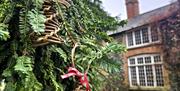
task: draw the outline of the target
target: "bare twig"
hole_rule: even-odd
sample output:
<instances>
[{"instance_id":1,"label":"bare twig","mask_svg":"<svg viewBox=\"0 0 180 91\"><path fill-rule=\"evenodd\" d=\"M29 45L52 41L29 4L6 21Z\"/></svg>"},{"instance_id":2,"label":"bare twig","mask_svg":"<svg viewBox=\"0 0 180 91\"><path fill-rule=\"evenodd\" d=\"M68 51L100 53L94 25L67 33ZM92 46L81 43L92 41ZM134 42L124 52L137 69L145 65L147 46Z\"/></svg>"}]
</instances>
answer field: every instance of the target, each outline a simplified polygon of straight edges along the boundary
<instances>
[{"instance_id":1,"label":"bare twig","mask_svg":"<svg viewBox=\"0 0 180 91\"><path fill-rule=\"evenodd\" d=\"M31 45L34 47L43 46L49 44L51 42L45 42L43 43L35 44Z\"/></svg>"},{"instance_id":2,"label":"bare twig","mask_svg":"<svg viewBox=\"0 0 180 91\"><path fill-rule=\"evenodd\" d=\"M47 39L48 43L49 42L60 44L62 43L62 41L58 41L50 39Z\"/></svg>"},{"instance_id":3,"label":"bare twig","mask_svg":"<svg viewBox=\"0 0 180 91\"><path fill-rule=\"evenodd\" d=\"M71 54L72 66L75 67L75 61L74 63L75 54L75 50L78 46L78 44L76 42L71 52Z\"/></svg>"},{"instance_id":4,"label":"bare twig","mask_svg":"<svg viewBox=\"0 0 180 91\"><path fill-rule=\"evenodd\" d=\"M68 9L70 6L70 4L66 1L68 0L59 0L59 4L60 3L67 7Z\"/></svg>"}]
</instances>

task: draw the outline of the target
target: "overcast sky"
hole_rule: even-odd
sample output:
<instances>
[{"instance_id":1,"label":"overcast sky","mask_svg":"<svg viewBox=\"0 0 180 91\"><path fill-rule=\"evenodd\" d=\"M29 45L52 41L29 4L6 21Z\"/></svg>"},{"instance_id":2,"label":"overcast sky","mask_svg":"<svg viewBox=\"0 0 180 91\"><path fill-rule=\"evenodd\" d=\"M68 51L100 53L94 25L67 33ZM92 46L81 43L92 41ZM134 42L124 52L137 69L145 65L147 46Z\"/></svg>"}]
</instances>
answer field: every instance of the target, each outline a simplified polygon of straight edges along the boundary
<instances>
[{"instance_id":1,"label":"overcast sky","mask_svg":"<svg viewBox=\"0 0 180 91\"><path fill-rule=\"evenodd\" d=\"M125 19L127 18L126 15L125 0L102 0L103 2L103 7L105 10L106 11L112 16L120 16L121 19ZM140 13L142 13L158 8L171 3L172 1L176 1L174 0L139 0Z\"/></svg>"}]
</instances>

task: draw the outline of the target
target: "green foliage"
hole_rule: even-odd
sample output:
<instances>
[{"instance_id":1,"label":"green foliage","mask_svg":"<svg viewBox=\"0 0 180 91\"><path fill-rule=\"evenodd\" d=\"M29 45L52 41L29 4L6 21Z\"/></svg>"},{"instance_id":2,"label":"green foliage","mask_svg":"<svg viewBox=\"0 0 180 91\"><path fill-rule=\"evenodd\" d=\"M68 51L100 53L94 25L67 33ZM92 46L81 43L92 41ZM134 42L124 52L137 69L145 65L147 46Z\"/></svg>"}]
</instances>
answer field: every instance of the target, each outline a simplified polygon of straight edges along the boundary
<instances>
[{"instance_id":1,"label":"green foliage","mask_svg":"<svg viewBox=\"0 0 180 91\"><path fill-rule=\"evenodd\" d=\"M103 89L103 90L108 91L129 91L127 85L126 87L123 83L123 78L122 80L123 76L122 78L122 73L117 73L119 72L111 74L110 74L104 82L105 86Z\"/></svg>"},{"instance_id":2,"label":"green foliage","mask_svg":"<svg viewBox=\"0 0 180 91\"><path fill-rule=\"evenodd\" d=\"M34 10L29 11L28 14L29 23L34 31L35 32L37 33L44 32L45 28L45 24L44 26L45 20L45 16L41 14L43 13L37 12L39 11L32 9Z\"/></svg>"},{"instance_id":3,"label":"green foliage","mask_svg":"<svg viewBox=\"0 0 180 91\"><path fill-rule=\"evenodd\" d=\"M6 39L10 37L9 34L7 27L8 27L8 26L2 23L0 23L0 40L8 40Z\"/></svg>"},{"instance_id":4,"label":"green foliage","mask_svg":"<svg viewBox=\"0 0 180 91\"><path fill-rule=\"evenodd\" d=\"M44 0L32 0L33 5L38 9L41 9L42 7L43 2L44 4Z\"/></svg>"},{"instance_id":5,"label":"green foliage","mask_svg":"<svg viewBox=\"0 0 180 91\"><path fill-rule=\"evenodd\" d=\"M17 60L17 62L14 68L15 71L20 72L23 74L27 74L31 71L33 70L32 67L32 65L31 58L24 56L20 57L18 57Z\"/></svg>"},{"instance_id":6,"label":"green foliage","mask_svg":"<svg viewBox=\"0 0 180 91\"><path fill-rule=\"evenodd\" d=\"M9 0L1 0L0 3L0 21L1 23L4 19L6 14L7 14L9 7L10 9L10 4Z\"/></svg>"},{"instance_id":7,"label":"green foliage","mask_svg":"<svg viewBox=\"0 0 180 91\"><path fill-rule=\"evenodd\" d=\"M15 69L11 70L9 69L11 68L7 68L3 73L3 77L4 75L7 79L7 80L11 81L9 80L15 80L12 77L13 74L16 73L19 75L19 81L15 82L8 82L6 87L5 91L41 91L42 87L42 84L38 82L38 81L35 76L33 72L33 63L32 59L26 56L20 56L22 57L17 57L16 62L17 63L13 66L14 65L10 65Z\"/></svg>"},{"instance_id":8,"label":"green foliage","mask_svg":"<svg viewBox=\"0 0 180 91\"><path fill-rule=\"evenodd\" d=\"M96 25L96 28L99 30L107 31L108 30L115 30L117 26L121 25L121 26L125 24L121 22L123 22L124 21L119 21L117 18L109 16L107 13L107 12L104 11L101 5L102 3L102 1L98 0L92 0L94 1L90 0L83 0L83 1L88 7L91 12L92 18L92 24ZM86 10L87 15L89 11Z\"/></svg>"},{"instance_id":9,"label":"green foliage","mask_svg":"<svg viewBox=\"0 0 180 91\"><path fill-rule=\"evenodd\" d=\"M67 63L67 58L68 58L67 54L59 47L52 46L50 50L53 52L57 52L59 55L59 57L62 57L65 63L66 61Z\"/></svg>"},{"instance_id":10,"label":"green foliage","mask_svg":"<svg viewBox=\"0 0 180 91\"><path fill-rule=\"evenodd\" d=\"M20 12L20 14L19 19L20 17L19 21L20 25L19 23L20 33L23 35L21 36L25 36L25 34L30 30L28 20L28 11L26 9L22 9ZM25 10L26 10L26 11L25 12Z\"/></svg>"},{"instance_id":11,"label":"green foliage","mask_svg":"<svg viewBox=\"0 0 180 91\"><path fill-rule=\"evenodd\" d=\"M56 75L54 73L54 69L53 71L54 67L55 69L54 62L50 59L51 51L45 51L47 52L43 52L43 54L45 57L44 56L43 61L41 65L40 64L41 72L43 72L43 74L42 78L45 79L44 82L44 84L48 86L49 84L49 87L47 87L43 88L47 91L49 90L56 91L63 91L63 89L62 84L58 83L56 80Z\"/></svg>"},{"instance_id":12,"label":"green foliage","mask_svg":"<svg viewBox=\"0 0 180 91\"><path fill-rule=\"evenodd\" d=\"M9 9L13 7L12 11L12 15L8 15L9 21L5 16L6 12L3 7L1 11L3 15L0 18L1 21L0 26L0 41L2 40L0 47L0 78L5 78L7 83L5 91L71 91L76 89L79 84L78 80L74 77L62 80L59 76L67 73L67 67L72 66L73 61L76 68L82 73L88 70L88 75L92 90L93 91L99 91L104 87L104 83L107 78L108 80L108 75L121 71L120 67L121 65L120 59L112 59L112 54L121 53L125 51L125 47L120 44L113 42L104 31L115 29L121 22L114 18L108 15L101 7L101 2L98 0L90 1L92 0L67 0L71 7L65 7L63 3L62 5L59 0L51 0L53 10L58 13L57 18L59 22L59 27L60 31L56 34L60 37L65 41L61 44L51 44L37 47L33 47L32 44L34 44L33 40L36 40L37 37L42 36L45 28L45 22L46 18L43 14L42 8L44 0L7 0ZM72 50L75 44L78 45L73 54ZM1 2L0 7L5 4L7 2Z\"/></svg>"},{"instance_id":13,"label":"green foliage","mask_svg":"<svg viewBox=\"0 0 180 91\"><path fill-rule=\"evenodd\" d=\"M10 6L10 1L8 0L4 0L0 2L0 40L5 40L6 41L10 36L9 37L8 24L7 23L9 19L11 12L12 9L13 11L11 4Z\"/></svg>"},{"instance_id":14,"label":"green foliage","mask_svg":"<svg viewBox=\"0 0 180 91\"><path fill-rule=\"evenodd\" d=\"M103 52L104 54L111 53L116 53L125 52L126 50L125 51L125 46L123 45L121 45L116 42L111 42L113 43L110 43L106 46L103 48Z\"/></svg>"}]
</instances>

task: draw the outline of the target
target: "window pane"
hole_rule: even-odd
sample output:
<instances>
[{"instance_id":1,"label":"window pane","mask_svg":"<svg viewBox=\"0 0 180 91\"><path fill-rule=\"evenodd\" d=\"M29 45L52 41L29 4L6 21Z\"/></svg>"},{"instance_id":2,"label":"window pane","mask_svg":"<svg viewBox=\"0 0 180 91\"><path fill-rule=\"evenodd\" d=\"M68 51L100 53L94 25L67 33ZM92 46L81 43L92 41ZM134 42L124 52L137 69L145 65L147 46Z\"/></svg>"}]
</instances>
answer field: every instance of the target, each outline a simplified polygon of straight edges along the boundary
<instances>
[{"instance_id":1,"label":"window pane","mask_svg":"<svg viewBox=\"0 0 180 91\"><path fill-rule=\"evenodd\" d=\"M140 84L138 85L142 86L146 86L145 78L144 67L145 66L138 66L139 76L139 82Z\"/></svg>"},{"instance_id":2,"label":"window pane","mask_svg":"<svg viewBox=\"0 0 180 91\"><path fill-rule=\"evenodd\" d=\"M141 31L139 30L137 31L135 31L135 38L136 44L141 44Z\"/></svg>"},{"instance_id":3,"label":"window pane","mask_svg":"<svg viewBox=\"0 0 180 91\"><path fill-rule=\"evenodd\" d=\"M142 32L143 43L148 43L149 42L148 29L149 28L144 28L143 27Z\"/></svg>"},{"instance_id":4,"label":"window pane","mask_svg":"<svg viewBox=\"0 0 180 91\"><path fill-rule=\"evenodd\" d=\"M160 56L159 55L155 55L157 56L154 56L154 62L156 63L157 62L161 62Z\"/></svg>"},{"instance_id":5,"label":"window pane","mask_svg":"<svg viewBox=\"0 0 180 91\"><path fill-rule=\"evenodd\" d=\"M151 57L149 56L150 57L145 57L145 63L151 63Z\"/></svg>"},{"instance_id":6,"label":"window pane","mask_svg":"<svg viewBox=\"0 0 180 91\"><path fill-rule=\"evenodd\" d=\"M158 86L164 86L163 76L162 69L162 65L155 65L156 81L157 85Z\"/></svg>"},{"instance_id":7,"label":"window pane","mask_svg":"<svg viewBox=\"0 0 180 91\"><path fill-rule=\"evenodd\" d=\"M158 35L158 31L156 30L151 30L151 36L152 42L157 41L159 40Z\"/></svg>"},{"instance_id":8,"label":"window pane","mask_svg":"<svg viewBox=\"0 0 180 91\"><path fill-rule=\"evenodd\" d=\"M146 72L147 82L147 86L154 86L153 73L152 69L152 65L148 65L144 67L146 67Z\"/></svg>"},{"instance_id":9,"label":"window pane","mask_svg":"<svg viewBox=\"0 0 180 91\"><path fill-rule=\"evenodd\" d=\"M131 82L133 86L137 86L137 80L136 71L136 67L130 67L131 77Z\"/></svg>"},{"instance_id":10,"label":"window pane","mask_svg":"<svg viewBox=\"0 0 180 91\"><path fill-rule=\"evenodd\" d=\"M130 65L131 64L135 64L135 60L136 59L132 58L130 59L129 60Z\"/></svg>"},{"instance_id":11,"label":"window pane","mask_svg":"<svg viewBox=\"0 0 180 91\"><path fill-rule=\"evenodd\" d=\"M133 36L132 32L130 32L127 34L128 40L128 46L133 46Z\"/></svg>"},{"instance_id":12,"label":"window pane","mask_svg":"<svg viewBox=\"0 0 180 91\"><path fill-rule=\"evenodd\" d=\"M139 64L143 64L143 58L141 57L139 58L137 58L137 63Z\"/></svg>"}]
</instances>

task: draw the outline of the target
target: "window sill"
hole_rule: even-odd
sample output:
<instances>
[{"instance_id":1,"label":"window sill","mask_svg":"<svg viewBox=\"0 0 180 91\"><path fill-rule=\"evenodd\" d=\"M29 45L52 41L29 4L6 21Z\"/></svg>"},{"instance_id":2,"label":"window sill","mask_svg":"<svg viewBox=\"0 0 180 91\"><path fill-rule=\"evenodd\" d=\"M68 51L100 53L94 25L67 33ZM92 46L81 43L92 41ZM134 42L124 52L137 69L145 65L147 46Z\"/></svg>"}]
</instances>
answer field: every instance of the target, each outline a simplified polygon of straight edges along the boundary
<instances>
[{"instance_id":1,"label":"window sill","mask_svg":"<svg viewBox=\"0 0 180 91\"><path fill-rule=\"evenodd\" d=\"M128 49L133 49L143 47L152 45L156 44L160 44L162 42L159 41L155 41L157 42L154 42L143 44L138 45L129 47L126 48Z\"/></svg>"},{"instance_id":2,"label":"window sill","mask_svg":"<svg viewBox=\"0 0 180 91\"><path fill-rule=\"evenodd\" d=\"M132 91L136 90L137 91L137 90L139 91L143 90L141 91L162 91L166 88L164 87L152 87L138 86L132 86L134 87L130 87L129 90Z\"/></svg>"}]
</instances>

